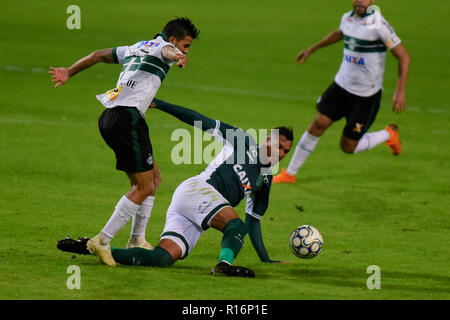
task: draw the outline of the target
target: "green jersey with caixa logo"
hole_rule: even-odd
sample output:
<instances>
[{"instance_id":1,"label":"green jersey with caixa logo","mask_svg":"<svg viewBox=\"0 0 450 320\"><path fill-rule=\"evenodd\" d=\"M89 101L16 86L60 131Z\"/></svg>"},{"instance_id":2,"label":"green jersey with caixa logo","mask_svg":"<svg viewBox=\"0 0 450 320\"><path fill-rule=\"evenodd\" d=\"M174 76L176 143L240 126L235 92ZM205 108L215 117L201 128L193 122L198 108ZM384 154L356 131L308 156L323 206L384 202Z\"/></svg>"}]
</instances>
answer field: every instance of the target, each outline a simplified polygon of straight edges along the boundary
<instances>
[{"instance_id":1,"label":"green jersey with caixa logo","mask_svg":"<svg viewBox=\"0 0 450 320\"><path fill-rule=\"evenodd\" d=\"M225 145L219 154L200 175L203 178L211 185L234 207L238 205L242 199L246 198L246 213L259 220L267 210L270 190L272 182L272 176L269 163L265 164L260 162L259 147L253 137L241 129L217 120L206 117L195 111L154 99L153 102L157 104L157 108L174 116L186 123L197 127L209 133Z\"/></svg>"}]
</instances>

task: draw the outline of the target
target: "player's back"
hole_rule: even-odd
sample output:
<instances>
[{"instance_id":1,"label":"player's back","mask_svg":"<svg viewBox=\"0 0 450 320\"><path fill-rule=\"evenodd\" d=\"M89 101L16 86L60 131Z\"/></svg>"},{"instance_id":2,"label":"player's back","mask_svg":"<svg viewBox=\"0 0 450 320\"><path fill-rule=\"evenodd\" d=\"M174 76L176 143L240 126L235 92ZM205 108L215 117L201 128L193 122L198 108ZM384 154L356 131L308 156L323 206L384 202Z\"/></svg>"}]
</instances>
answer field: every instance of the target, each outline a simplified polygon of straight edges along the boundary
<instances>
[{"instance_id":1,"label":"player's back","mask_svg":"<svg viewBox=\"0 0 450 320\"><path fill-rule=\"evenodd\" d=\"M229 202L233 206L237 206L245 196L258 192L265 180L262 177L267 175L270 169L270 164L265 164L261 163L259 154L260 150L258 145L251 135L239 128L233 127L225 124L221 124L222 139L224 146L222 150L219 154L208 166L201 174L209 184L213 185Z\"/></svg>"}]
</instances>

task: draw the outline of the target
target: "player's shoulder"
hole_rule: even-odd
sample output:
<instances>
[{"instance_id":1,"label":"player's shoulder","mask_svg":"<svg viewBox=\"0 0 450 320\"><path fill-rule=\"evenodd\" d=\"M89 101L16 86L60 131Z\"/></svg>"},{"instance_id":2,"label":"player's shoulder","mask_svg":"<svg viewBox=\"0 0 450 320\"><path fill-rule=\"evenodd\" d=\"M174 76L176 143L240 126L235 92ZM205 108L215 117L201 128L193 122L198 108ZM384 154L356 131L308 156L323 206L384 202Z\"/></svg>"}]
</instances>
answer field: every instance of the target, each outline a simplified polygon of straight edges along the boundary
<instances>
[{"instance_id":1,"label":"player's shoulder","mask_svg":"<svg viewBox=\"0 0 450 320\"><path fill-rule=\"evenodd\" d=\"M381 23L389 28L391 28L391 26L387 19L384 17L380 11L377 11L376 14L378 15L379 19L380 22L381 20Z\"/></svg>"},{"instance_id":2,"label":"player's shoulder","mask_svg":"<svg viewBox=\"0 0 450 320\"><path fill-rule=\"evenodd\" d=\"M342 21L347 20L351 20L354 16L355 14L353 10L351 10L349 11L344 13L341 18Z\"/></svg>"},{"instance_id":3,"label":"player's shoulder","mask_svg":"<svg viewBox=\"0 0 450 320\"><path fill-rule=\"evenodd\" d=\"M150 40L142 40L136 43L133 47L135 47L138 49L145 51L149 51L153 49L161 48L167 45L173 45L169 42L165 41L165 39L160 36Z\"/></svg>"}]
</instances>

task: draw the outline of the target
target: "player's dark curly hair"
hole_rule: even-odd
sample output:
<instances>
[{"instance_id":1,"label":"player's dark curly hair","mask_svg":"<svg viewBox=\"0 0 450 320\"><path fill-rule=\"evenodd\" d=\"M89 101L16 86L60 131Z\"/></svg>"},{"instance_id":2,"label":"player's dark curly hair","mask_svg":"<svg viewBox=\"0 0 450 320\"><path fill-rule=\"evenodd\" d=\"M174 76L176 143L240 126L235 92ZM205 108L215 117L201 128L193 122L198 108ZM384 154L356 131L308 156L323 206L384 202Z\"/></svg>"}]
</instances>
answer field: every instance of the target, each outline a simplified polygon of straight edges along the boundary
<instances>
[{"instance_id":1,"label":"player's dark curly hair","mask_svg":"<svg viewBox=\"0 0 450 320\"><path fill-rule=\"evenodd\" d=\"M279 135L281 135L285 136L288 141L293 141L294 139L293 128L291 127L280 126L272 129L278 130Z\"/></svg>"},{"instance_id":2,"label":"player's dark curly hair","mask_svg":"<svg viewBox=\"0 0 450 320\"><path fill-rule=\"evenodd\" d=\"M177 40L181 40L187 36L191 36L194 39L198 38L200 32L191 21L188 17L183 17L181 18L177 18L170 21L164 26L163 32L169 37L174 36Z\"/></svg>"}]
</instances>

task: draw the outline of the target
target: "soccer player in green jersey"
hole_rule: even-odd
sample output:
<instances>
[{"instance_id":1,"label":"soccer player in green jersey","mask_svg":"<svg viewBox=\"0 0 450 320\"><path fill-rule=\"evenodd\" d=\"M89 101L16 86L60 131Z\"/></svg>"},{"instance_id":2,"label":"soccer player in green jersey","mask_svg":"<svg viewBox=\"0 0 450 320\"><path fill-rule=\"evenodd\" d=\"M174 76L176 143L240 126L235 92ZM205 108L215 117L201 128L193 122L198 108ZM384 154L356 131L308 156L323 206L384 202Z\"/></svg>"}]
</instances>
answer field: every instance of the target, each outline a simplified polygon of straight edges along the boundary
<instances>
[{"instance_id":1,"label":"soccer player in green jersey","mask_svg":"<svg viewBox=\"0 0 450 320\"><path fill-rule=\"evenodd\" d=\"M222 151L208 166L203 172L182 182L175 191L166 216L166 223L158 244L153 250L141 248L130 248L126 249L110 248L115 261L121 264L166 267L170 266L177 260L186 258L193 249L202 233L211 227L223 233L219 262L212 270L212 274L224 274L228 276L254 277L254 272L247 268L232 265L233 261L241 250L245 235L249 233L250 240L262 262L287 263L283 261L272 260L269 256L262 240L260 221L268 207L272 179L271 167L284 158L291 148L293 139L292 129L284 127L273 128L262 144L258 145L252 136L241 129L217 120L211 119L195 111L154 99L151 105L176 117L187 124L199 126L224 144ZM70 239L62 239L60 249L76 253L85 252L84 242ZM246 197L246 221L241 221L234 208ZM78 245L79 251L73 248Z\"/></svg>"},{"instance_id":2,"label":"soccer player in green jersey","mask_svg":"<svg viewBox=\"0 0 450 320\"><path fill-rule=\"evenodd\" d=\"M132 218L132 226L130 238L127 247L138 247L153 248L145 239L145 230L152 211L155 193L161 178L153 156L153 151L149 136L149 130L145 120L145 115L150 103L156 94L172 65L177 64L180 68L185 68L187 64L187 56L193 41L200 33L188 18L177 18L168 22L160 33L150 40L143 40L131 46L121 46L109 49L97 50L78 61L69 68L55 68L51 67L52 81L56 83L55 87L59 87L79 72L100 62L109 63L124 64L115 88L96 96L105 108L99 119L99 127L102 137L110 148L114 151L117 162L116 169L125 172L131 184L131 189L119 200L111 217L99 234L88 242L89 250L99 256L104 263L111 265L116 265L110 251L110 242L120 229Z\"/></svg>"}]
</instances>

